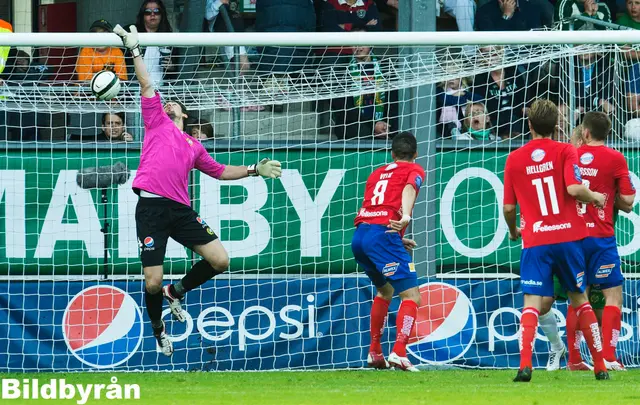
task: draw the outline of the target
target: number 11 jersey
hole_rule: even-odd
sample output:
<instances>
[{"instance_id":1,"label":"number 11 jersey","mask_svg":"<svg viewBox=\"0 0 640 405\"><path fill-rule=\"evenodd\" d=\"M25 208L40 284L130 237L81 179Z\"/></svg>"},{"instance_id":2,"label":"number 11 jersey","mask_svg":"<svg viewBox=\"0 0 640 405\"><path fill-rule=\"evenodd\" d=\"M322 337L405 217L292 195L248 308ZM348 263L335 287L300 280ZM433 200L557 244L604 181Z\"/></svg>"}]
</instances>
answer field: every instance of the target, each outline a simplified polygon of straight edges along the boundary
<instances>
[{"instance_id":1,"label":"number 11 jersey","mask_svg":"<svg viewBox=\"0 0 640 405\"><path fill-rule=\"evenodd\" d=\"M588 236L588 229L585 221L578 211L577 201L567 193L568 185L581 184L582 180L578 164L578 156L575 147L549 139L535 139L509 154L505 167L504 180L504 204L520 205L521 230L524 248L581 240Z\"/></svg>"},{"instance_id":2,"label":"number 11 jersey","mask_svg":"<svg viewBox=\"0 0 640 405\"><path fill-rule=\"evenodd\" d=\"M369 177L366 184L364 200L363 204L356 217L354 223L356 226L362 223L388 225L390 220L398 220L402 218L403 214L401 211L402 203L402 194L406 185L411 185L418 192L425 178L425 174L423 168L419 165L415 163L405 162L395 162L381 167L375 170ZM410 212L405 214L412 215Z\"/></svg>"}]
</instances>

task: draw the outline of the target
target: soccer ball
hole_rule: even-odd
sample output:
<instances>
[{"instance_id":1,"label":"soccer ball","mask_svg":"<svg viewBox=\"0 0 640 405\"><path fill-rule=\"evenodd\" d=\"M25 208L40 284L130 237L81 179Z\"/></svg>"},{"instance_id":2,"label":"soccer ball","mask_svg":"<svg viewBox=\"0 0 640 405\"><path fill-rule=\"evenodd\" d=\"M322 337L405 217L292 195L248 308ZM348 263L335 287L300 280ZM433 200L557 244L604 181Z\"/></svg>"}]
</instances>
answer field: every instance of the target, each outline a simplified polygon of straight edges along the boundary
<instances>
[{"instance_id":1,"label":"soccer ball","mask_svg":"<svg viewBox=\"0 0 640 405\"><path fill-rule=\"evenodd\" d=\"M120 90L121 84L117 75L113 72L109 70L102 70L95 74L92 79L90 84L93 95L100 100L110 100L117 96Z\"/></svg>"}]
</instances>

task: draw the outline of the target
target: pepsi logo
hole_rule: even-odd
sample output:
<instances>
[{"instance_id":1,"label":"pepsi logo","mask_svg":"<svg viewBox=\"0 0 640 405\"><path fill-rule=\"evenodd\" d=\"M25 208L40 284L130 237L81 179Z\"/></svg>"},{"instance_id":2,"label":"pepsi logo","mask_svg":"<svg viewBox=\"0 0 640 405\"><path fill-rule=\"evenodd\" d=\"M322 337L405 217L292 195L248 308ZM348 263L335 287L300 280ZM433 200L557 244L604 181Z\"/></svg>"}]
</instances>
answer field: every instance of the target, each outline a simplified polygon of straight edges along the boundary
<instances>
[{"instance_id":1,"label":"pepsi logo","mask_svg":"<svg viewBox=\"0 0 640 405\"><path fill-rule=\"evenodd\" d=\"M546 154L544 150L541 149L537 149L533 151L531 155L531 159L536 162L539 162L543 160Z\"/></svg>"},{"instance_id":2,"label":"pepsi logo","mask_svg":"<svg viewBox=\"0 0 640 405\"><path fill-rule=\"evenodd\" d=\"M420 285L421 303L407 349L412 355L424 362L431 364L446 364L461 358L469 349L475 340L476 328L476 320L475 311L469 298L458 288L448 284L437 282Z\"/></svg>"},{"instance_id":3,"label":"pepsi logo","mask_svg":"<svg viewBox=\"0 0 640 405\"><path fill-rule=\"evenodd\" d=\"M200 224L202 225L206 225L206 223L202 218L198 217L196 217L196 221Z\"/></svg>"},{"instance_id":4,"label":"pepsi logo","mask_svg":"<svg viewBox=\"0 0 640 405\"><path fill-rule=\"evenodd\" d=\"M139 307L130 295L118 288L111 286L98 286L87 287L73 297L67 306L64 313L62 330L65 343L73 356L84 364L96 368L108 368L115 367L127 361L138 349L142 341L142 315Z\"/></svg>"},{"instance_id":5,"label":"pepsi logo","mask_svg":"<svg viewBox=\"0 0 640 405\"><path fill-rule=\"evenodd\" d=\"M146 237L143 242L146 247L153 247L154 245L154 239L151 237Z\"/></svg>"},{"instance_id":6,"label":"pepsi logo","mask_svg":"<svg viewBox=\"0 0 640 405\"><path fill-rule=\"evenodd\" d=\"M588 165L593 162L594 158L594 154L588 152L583 154L580 157L580 163L584 165Z\"/></svg>"}]
</instances>

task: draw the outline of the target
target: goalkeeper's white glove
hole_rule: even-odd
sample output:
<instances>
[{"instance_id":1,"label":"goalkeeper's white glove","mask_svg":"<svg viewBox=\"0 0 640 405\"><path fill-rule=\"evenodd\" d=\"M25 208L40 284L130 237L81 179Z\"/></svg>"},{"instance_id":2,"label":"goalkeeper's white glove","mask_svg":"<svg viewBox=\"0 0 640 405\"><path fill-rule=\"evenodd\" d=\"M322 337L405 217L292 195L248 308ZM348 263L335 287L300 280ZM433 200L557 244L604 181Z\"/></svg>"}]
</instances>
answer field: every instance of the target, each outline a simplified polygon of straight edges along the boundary
<instances>
[{"instance_id":1,"label":"goalkeeper's white glove","mask_svg":"<svg viewBox=\"0 0 640 405\"><path fill-rule=\"evenodd\" d=\"M130 50L134 58L142 55L140 51L138 33L137 29L135 25L130 25L130 32L128 32L121 26L118 24L114 27L113 32L115 33L120 37L125 47Z\"/></svg>"},{"instance_id":2,"label":"goalkeeper's white glove","mask_svg":"<svg viewBox=\"0 0 640 405\"><path fill-rule=\"evenodd\" d=\"M252 165L248 166L248 176L260 176L268 178L277 178L281 177L282 171L280 162L275 160L271 160L267 158L263 158L259 163Z\"/></svg>"}]
</instances>

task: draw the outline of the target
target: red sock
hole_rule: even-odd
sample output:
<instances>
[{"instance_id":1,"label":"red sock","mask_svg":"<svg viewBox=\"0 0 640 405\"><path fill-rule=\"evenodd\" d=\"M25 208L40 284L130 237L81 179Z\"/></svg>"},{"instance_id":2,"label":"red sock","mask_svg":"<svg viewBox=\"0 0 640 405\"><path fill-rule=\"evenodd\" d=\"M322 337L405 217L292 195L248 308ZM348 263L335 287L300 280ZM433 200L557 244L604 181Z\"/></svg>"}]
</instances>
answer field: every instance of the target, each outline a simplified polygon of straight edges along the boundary
<instances>
[{"instance_id":1,"label":"red sock","mask_svg":"<svg viewBox=\"0 0 640 405\"><path fill-rule=\"evenodd\" d=\"M536 334L538 323L539 311L532 307L528 307L523 309L523 310L520 322L521 326L520 342L520 371L526 367L533 369L532 364L532 360L533 346Z\"/></svg>"},{"instance_id":2,"label":"red sock","mask_svg":"<svg viewBox=\"0 0 640 405\"><path fill-rule=\"evenodd\" d=\"M397 330L396 339L393 350L399 357L406 357L406 348L417 314L418 306L413 300L403 300L399 308L396 321L396 326Z\"/></svg>"},{"instance_id":3,"label":"red sock","mask_svg":"<svg viewBox=\"0 0 640 405\"><path fill-rule=\"evenodd\" d=\"M374 299L371 311L370 320L370 335L371 337L370 352L382 353L381 342L381 337L383 333L390 302L380 297L376 296Z\"/></svg>"},{"instance_id":4,"label":"red sock","mask_svg":"<svg viewBox=\"0 0 640 405\"><path fill-rule=\"evenodd\" d=\"M603 351L603 355L604 359L610 362L616 361L616 355L615 353L620 333L621 323L621 310L616 306L611 306L607 305L604 309L602 317L602 329Z\"/></svg>"},{"instance_id":5,"label":"red sock","mask_svg":"<svg viewBox=\"0 0 640 405\"><path fill-rule=\"evenodd\" d=\"M583 360L580 351L580 345L582 338L582 333L578 327L578 319L574 308L569 303L567 311L566 324L567 342L569 353L569 363L574 364L580 364Z\"/></svg>"},{"instance_id":6,"label":"red sock","mask_svg":"<svg viewBox=\"0 0 640 405\"><path fill-rule=\"evenodd\" d=\"M606 371L606 369L603 358L603 353L601 336L596 316L589 302L587 302L576 308L576 312L580 328L589 348L594 364L594 371L596 374L602 371Z\"/></svg>"}]
</instances>

